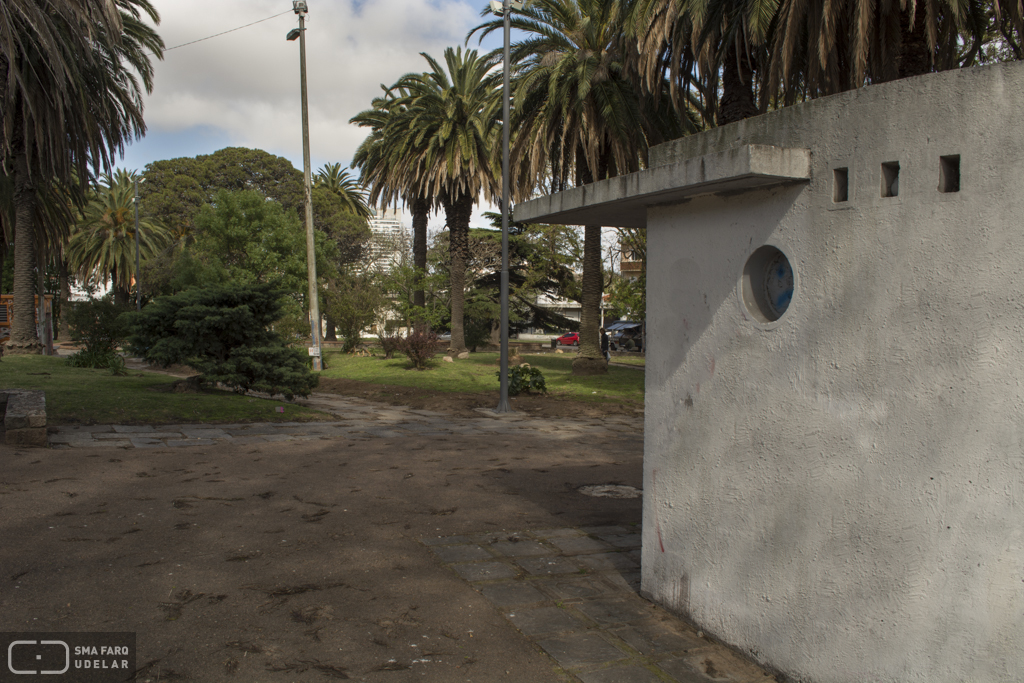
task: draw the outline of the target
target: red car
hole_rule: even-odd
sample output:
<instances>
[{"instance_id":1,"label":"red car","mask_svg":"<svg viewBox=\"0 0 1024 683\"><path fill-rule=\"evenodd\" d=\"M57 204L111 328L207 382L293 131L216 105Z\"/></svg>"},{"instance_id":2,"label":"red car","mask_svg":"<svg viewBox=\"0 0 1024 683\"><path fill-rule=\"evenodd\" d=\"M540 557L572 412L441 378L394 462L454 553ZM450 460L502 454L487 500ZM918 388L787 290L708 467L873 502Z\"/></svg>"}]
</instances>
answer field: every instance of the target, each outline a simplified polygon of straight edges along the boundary
<instances>
[{"instance_id":1,"label":"red car","mask_svg":"<svg viewBox=\"0 0 1024 683\"><path fill-rule=\"evenodd\" d=\"M569 332L564 334L556 339L557 343L561 345L568 345L579 346L579 336L578 332Z\"/></svg>"}]
</instances>

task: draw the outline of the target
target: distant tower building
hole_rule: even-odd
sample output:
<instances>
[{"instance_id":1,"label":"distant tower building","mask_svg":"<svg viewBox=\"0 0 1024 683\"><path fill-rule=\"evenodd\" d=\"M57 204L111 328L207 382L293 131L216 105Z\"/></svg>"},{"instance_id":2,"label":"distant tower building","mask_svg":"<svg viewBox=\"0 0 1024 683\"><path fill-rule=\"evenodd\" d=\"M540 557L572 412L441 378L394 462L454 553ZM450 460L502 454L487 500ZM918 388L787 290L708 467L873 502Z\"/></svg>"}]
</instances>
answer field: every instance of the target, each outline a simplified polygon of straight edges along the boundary
<instances>
[{"instance_id":1,"label":"distant tower building","mask_svg":"<svg viewBox=\"0 0 1024 683\"><path fill-rule=\"evenodd\" d=\"M366 261L370 267L377 270L388 271L402 261L403 253L409 249L410 242L408 232L402 222L402 212L398 209L373 209L373 215L368 219L369 226L373 234L369 247L369 256Z\"/></svg>"}]
</instances>

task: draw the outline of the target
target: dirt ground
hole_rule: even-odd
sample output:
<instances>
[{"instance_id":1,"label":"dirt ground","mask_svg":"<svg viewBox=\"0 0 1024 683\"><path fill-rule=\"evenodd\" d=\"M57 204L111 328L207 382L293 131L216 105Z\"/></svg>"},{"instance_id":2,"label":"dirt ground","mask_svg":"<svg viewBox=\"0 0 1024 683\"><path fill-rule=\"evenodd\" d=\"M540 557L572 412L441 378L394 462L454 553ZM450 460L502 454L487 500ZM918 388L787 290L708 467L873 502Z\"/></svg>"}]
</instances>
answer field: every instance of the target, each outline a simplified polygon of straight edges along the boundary
<instances>
[{"instance_id":1,"label":"dirt ground","mask_svg":"<svg viewBox=\"0 0 1024 683\"><path fill-rule=\"evenodd\" d=\"M547 657L515 630L484 598L446 567L420 541L421 537L483 532L499 537L515 530L640 523L640 499L588 498L575 490L583 484L618 483L641 487L643 452L638 440L566 439L540 432L514 440L494 435L388 439L379 438L160 449L0 449L0 625L4 631L137 631L138 639L137 681L250 681L287 682L329 680L544 683L564 680ZM364 398L413 405L428 398L399 388L337 386L332 379L318 390L344 390ZM428 408L472 415L473 396L438 403L435 395ZM579 404L564 407L579 418ZM518 408L538 407L527 399Z\"/></svg>"},{"instance_id":2,"label":"dirt ground","mask_svg":"<svg viewBox=\"0 0 1024 683\"><path fill-rule=\"evenodd\" d=\"M478 393L446 393L442 395L432 391L403 386L374 384L354 380L321 378L315 392L320 393L335 393L398 406L409 406L415 409L425 409L443 412L460 417L478 417L477 408L494 408L497 402L497 392ZM601 417L608 415L643 415L643 406L614 403L586 403L554 396L521 394L510 400L514 410L556 418L564 417L577 418Z\"/></svg>"}]
</instances>

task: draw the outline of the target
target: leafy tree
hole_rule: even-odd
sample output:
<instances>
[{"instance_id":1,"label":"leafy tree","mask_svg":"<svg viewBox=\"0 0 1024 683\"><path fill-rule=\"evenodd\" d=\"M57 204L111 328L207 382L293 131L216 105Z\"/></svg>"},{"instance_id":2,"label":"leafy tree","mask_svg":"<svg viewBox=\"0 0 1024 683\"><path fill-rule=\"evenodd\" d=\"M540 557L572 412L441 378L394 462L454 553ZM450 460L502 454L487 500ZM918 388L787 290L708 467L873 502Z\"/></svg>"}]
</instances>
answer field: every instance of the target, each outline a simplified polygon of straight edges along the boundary
<instances>
[{"instance_id":1,"label":"leafy tree","mask_svg":"<svg viewBox=\"0 0 1024 683\"><path fill-rule=\"evenodd\" d=\"M310 372L308 358L298 350L287 347L279 334L270 329L282 313L283 294L268 284L218 286L191 289L173 296L157 298L140 312L126 314L132 330L129 340L133 352L164 367L174 364L188 365L198 370L206 381L223 383L241 393L251 390L283 395L290 400L295 394L306 396L317 385L318 377Z\"/></svg>"},{"instance_id":2,"label":"leafy tree","mask_svg":"<svg viewBox=\"0 0 1024 683\"><path fill-rule=\"evenodd\" d=\"M236 282L242 284L268 284L292 292L302 291L305 274L305 236L295 212L287 212L278 202L268 201L257 191L232 191L220 190L212 203L202 206L196 216L195 243L188 249L192 259L206 267L199 280L187 284L196 284Z\"/></svg>"},{"instance_id":3,"label":"leafy tree","mask_svg":"<svg viewBox=\"0 0 1024 683\"><path fill-rule=\"evenodd\" d=\"M300 213L304 210L303 174L286 159L258 149L232 147L192 158L184 157L148 163L143 173L146 182L139 185L142 213L156 217L176 230L180 237L190 240L197 215L203 205L213 203L219 191L256 191L267 199L275 201L286 210L294 210ZM340 210L353 211L353 205L345 198L346 189L332 189L329 184L318 183L313 192L314 227L327 232L327 227L320 222Z\"/></svg>"},{"instance_id":4,"label":"leafy tree","mask_svg":"<svg viewBox=\"0 0 1024 683\"><path fill-rule=\"evenodd\" d=\"M201 207L212 202L219 191L256 191L287 209L301 210L304 204L303 174L293 166L289 160L258 149L233 147L193 158L185 157L159 161L148 164L143 172L145 183L139 186L142 207L146 213L157 217L187 236L194 227L194 220Z\"/></svg>"},{"instance_id":5,"label":"leafy tree","mask_svg":"<svg viewBox=\"0 0 1024 683\"><path fill-rule=\"evenodd\" d=\"M89 177L89 165L110 167L113 158L132 137L143 135L142 93L152 91L151 55L162 57L163 40L140 18L144 15L157 24L159 16L148 0L116 0L100 3L77 0L52 0L44 4L28 0L10 0L0 4L0 123L0 169L12 177L15 214L14 313L8 351L37 354L41 348L36 336L33 306L33 269L41 266L38 255L39 197L48 193L54 184L69 189L74 188L74 171L81 178ZM71 218L64 213L64 220L47 228L64 234Z\"/></svg>"},{"instance_id":6,"label":"leafy tree","mask_svg":"<svg viewBox=\"0 0 1024 683\"><path fill-rule=\"evenodd\" d=\"M362 330L368 328L381 317L381 313L389 304L386 294L375 272L356 272L352 269L348 269L338 275L331 283L330 289L325 292L326 309L330 314L329 318L341 329L344 339L343 351L350 351L359 344Z\"/></svg>"}]
</instances>

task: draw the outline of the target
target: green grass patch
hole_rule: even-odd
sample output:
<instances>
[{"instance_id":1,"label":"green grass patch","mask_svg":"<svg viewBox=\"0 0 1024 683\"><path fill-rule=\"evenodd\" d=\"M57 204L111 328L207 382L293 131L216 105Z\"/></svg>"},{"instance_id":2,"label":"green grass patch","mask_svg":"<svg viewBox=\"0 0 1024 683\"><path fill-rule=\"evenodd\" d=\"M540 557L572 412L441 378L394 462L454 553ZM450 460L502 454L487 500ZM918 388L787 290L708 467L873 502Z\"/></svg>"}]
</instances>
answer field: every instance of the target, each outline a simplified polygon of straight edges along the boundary
<instances>
[{"instance_id":1,"label":"green grass patch","mask_svg":"<svg viewBox=\"0 0 1024 683\"><path fill-rule=\"evenodd\" d=\"M613 355L610 362L641 367L645 367L645 357L640 355Z\"/></svg>"},{"instance_id":2,"label":"green grass patch","mask_svg":"<svg viewBox=\"0 0 1024 683\"><path fill-rule=\"evenodd\" d=\"M447 363L438 356L426 371L415 371L404 356L386 360L382 356L364 357L328 352L325 356L328 368L321 374L326 378L343 378L377 384L387 384L411 387L443 393L480 393L500 390L496 373L499 368L499 355L495 353L472 353L468 359ZM549 395L571 398L584 401L644 403L644 374L630 368L609 367L607 375L577 377L572 375L571 367L573 356L556 354L529 354L524 356L529 365L542 369Z\"/></svg>"},{"instance_id":3,"label":"green grass patch","mask_svg":"<svg viewBox=\"0 0 1024 683\"><path fill-rule=\"evenodd\" d=\"M7 355L0 360L0 389L42 389L46 391L47 422L52 425L73 424L155 424L314 421L335 419L328 414L284 402L242 396L229 391L211 390L200 393L176 394L165 390L177 379L163 374L129 370L126 376L114 376L107 370L68 367L62 357ZM286 407L282 414L275 410L280 406Z\"/></svg>"}]
</instances>

